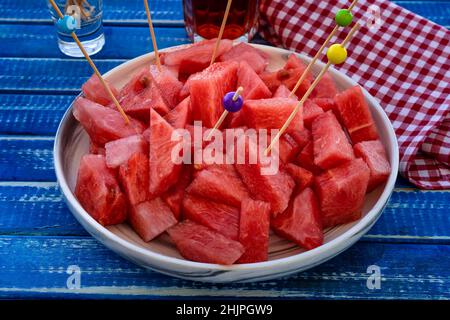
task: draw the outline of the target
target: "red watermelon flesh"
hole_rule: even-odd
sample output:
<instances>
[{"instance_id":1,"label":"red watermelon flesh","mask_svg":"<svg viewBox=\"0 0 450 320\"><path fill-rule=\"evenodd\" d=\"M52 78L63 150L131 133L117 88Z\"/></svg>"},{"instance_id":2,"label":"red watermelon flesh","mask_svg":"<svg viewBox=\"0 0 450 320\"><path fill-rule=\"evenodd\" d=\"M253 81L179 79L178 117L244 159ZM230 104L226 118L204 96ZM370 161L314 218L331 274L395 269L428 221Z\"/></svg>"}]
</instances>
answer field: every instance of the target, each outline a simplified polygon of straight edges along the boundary
<instances>
[{"instance_id":1,"label":"red watermelon flesh","mask_svg":"<svg viewBox=\"0 0 450 320\"><path fill-rule=\"evenodd\" d=\"M249 127L257 129L280 129L284 124L298 103L294 100L286 98L270 98L272 99L249 100L245 100L242 110L246 120L245 122ZM301 130L303 127L302 107L300 109L289 126L287 132L295 130Z\"/></svg>"},{"instance_id":2,"label":"red watermelon flesh","mask_svg":"<svg viewBox=\"0 0 450 320\"><path fill-rule=\"evenodd\" d=\"M133 207L130 213L129 220L133 228L144 241L147 242L158 236L171 227L175 225L177 221L167 204L160 198L156 198L150 201L143 202Z\"/></svg>"},{"instance_id":3,"label":"red watermelon flesh","mask_svg":"<svg viewBox=\"0 0 450 320\"><path fill-rule=\"evenodd\" d=\"M214 126L219 118L223 111L222 100L224 95L228 92L236 90L237 73L238 65L236 62L223 62L221 63L216 63L199 73L193 76L190 81L190 88L191 106L194 120L201 120L203 126L210 128Z\"/></svg>"},{"instance_id":4,"label":"red watermelon flesh","mask_svg":"<svg viewBox=\"0 0 450 320\"><path fill-rule=\"evenodd\" d=\"M377 140L379 138L375 124L361 89L358 85L342 92L335 97L336 105L343 123L350 135L351 139L354 144L363 141Z\"/></svg>"},{"instance_id":5,"label":"red watermelon flesh","mask_svg":"<svg viewBox=\"0 0 450 320\"><path fill-rule=\"evenodd\" d=\"M144 122L148 122L150 108L152 108L158 112L159 114L164 115L168 113L170 109L163 98L159 89L153 83L139 93L137 94L132 93L128 95L121 99L120 103L126 113ZM109 107L115 108L114 104Z\"/></svg>"},{"instance_id":6,"label":"red watermelon flesh","mask_svg":"<svg viewBox=\"0 0 450 320\"><path fill-rule=\"evenodd\" d=\"M82 206L94 219L104 226L122 223L126 219L127 213L127 206L126 199L120 188L114 171L106 166L105 156L100 155L86 155L82 157L79 168L77 182L75 190L75 195Z\"/></svg>"},{"instance_id":7,"label":"red watermelon flesh","mask_svg":"<svg viewBox=\"0 0 450 320\"><path fill-rule=\"evenodd\" d=\"M296 162L298 165L310 171L315 175L321 173L322 170L314 164L314 151L313 142L311 141L306 144L306 145L297 157Z\"/></svg>"},{"instance_id":8,"label":"red watermelon flesh","mask_svg":"<svg viewBox=\"0 0 450 320\"><path fill-rule=\"evenodd\" d=\"M94 74L82 86L82 90L85 97L90 100L97 103L105 106L113 101L112 100L101 82L98 77ZM105 81L115 97L118 98L119 94L118 90L106 80Z\"/></svg>"},{"instance_id":9,"label":"red watermelon flesh","mask_svg":"<svg viewBox=\"0 0 450 320\"><path fill-rule=\"evenodd\" d=\"M310 128L313 121L320 115L324 113L322 109L316 104L310 100L306 100L303 107L303 115L304 123L305 127Z\"/></svg>"},{"instance_id":10,"label":"red watermelon flesh","mask_svg":"<svg viewBox=\"0 0 450 320\"><path fill-rule=\"evenodd\" d=\"M104 147L101 147L97 145L91 141L90 140L89 152L90 154L94 154L101 155L105 156L106 152Z\"/></svg>"},{"instance_id":11,"label":"red watermelon flesh","mask_svg":"<svg viewBox=\"0 0 450 320\"><path fill-rule=\"evenodd\" d=\"M257 155L258 155L258 145L246 136L239 137L238 144L243 142L246 147L245 150L245 164L235 164L235 167L247 188L256 199L268 202L271 204L271 212L275 215L285 210L288 205L289 200L294 188L295 183L291 177L285 172L280 170L274 175L262 175L261 170L264 166ZM257 158L258 160L256 164L249 163L251 158ZM241 141L241 139L245 139L245 141Z\"/></svg>"},{"instance_id":12,"label":"red watermelon flesh","mask_svg":"<svg viewBox=\"0 0 450 320\"><path fill-rule=\"evenodd\" d=\"M370 170L370 176L368 188L368 191L372 191L374 189L379 185L385 182L388 178L391 171L391 168L385 152L384 146L382 144L379 140L375 140L371 141L364 141L359 143L354 146L354 150L356 157L361 158L365 161L368 166Z\"/></svg>"},{"instance_id":13,"label":"red watermelon flesh","mask_svg":"<svg viewBox=\"0 0 450 320\"><path fill-rule=\"evenodd\" d=\"M302 67L288 70L284 69L278 71L278 77L282 84L284 84L289 90L293 90L298 81L305 70L307 68L303 65ZM298 97L302 97L307 91L311 85L313 81L312 75L308 74L298 88L295 93Z\"/></svg>"},{"instance_id":14,"label":"red watermelon flesh","mask_svg":"<svg viewBox=\"0 0 450 320\"><path fill-rule=\"evenodd\" d=\"M219 57L219 61L233 61L240 62L244 61L248 63L251 68L257 73L262 73L268 64L268 57L261 51L247 44L243 43L238 43L240 44L234 46L227 52L226 52Z\"/></svg>"},{"instance_id":15,"label":"red watermelon flesh","mask_svg":"<svg viewBox=\"0 0 450 320\"><path fill-rule=\"evenodd\" d=\"M244 252L244 248L239 242L229 239L222 235L202 225L188 220L182 222L167 230L171 238L182 256L187 259L194 261L206 263L213 263L226 265L230 265L237 261Z\"/></svg>"},{"instance_id":16,"label":"red watermelon flesh","mask_svg":"<svg viewBox=\"0 0 450 320\"><path fill-rule=\"evenodd\" d=\"M178 104L179 94L183 87L183 83L182 83L173 75L172 71L164 66L161 67L161 71L159 71L158 67L154 65L150 65L150 73L152 77L153 84L155 84L164 100L171 110L173 108Z\"/></svg>"},{"instance_id":17,"label":"red watermelon flesh","mask_svg":"<svg viewBox=\"0 0 450 320\"><path fill-rule=\"evenodd\" d=\"M149 86L150 86L152 79L151 81L150 69L146 66L137 72L137 74L120 90L119 97L121 99L129 95L134 95L141 92L143 90Z\"/></svg>"},{"instance_id":18,"label":"red watermelon flesh","mask_svg":"<svg viewBox=\"0 0 450 320\"><path fill-rule=\"evenodd\" d=\"M292 69L303 68L305 69L305 66L302 60L295 54L290 54L285 64L284 69L288 70Z\"/></svg>"},{"instance_id":19,"label":"red watermelon flesh","mask_svg":"<svg viewBox=\"0 0 450 320\"><path fill-rule=\"evenodd\" d=\"M321 220L321 215L316 196L311 188L306 188L297 195L292 202L287 210L279 215L271 221L271 225L274 231L281 236L296 243L298 245L308 250L315 248L323 244L324 237L323 234Z\"/></svg>"},{"instance_id":20,"label":"red watermelon flesh","mask_svg":"<svg viewBox=\"0 0 450 320\"><path fill-rule=\"evenodd\" d=\"M316 98L334 98L334 97L338 92L334 81L330 73L326 72L317 85L313 91L312 95Z\"/></svg>"},{"instance_id":21,"label":"red watermelon flesh","mask_svg":"<svg viewBox=\"0 0 450 320\"><path fill-rule=\"evenodd\" d=\"M300 150L304 150L303 149L311 140L312 142L312 136L310 130L309 130L306 128L305 128L301 130L296 130L289 133L290 136L295 140L298 145Z\"/></svg>"},{"instance_id":22,"label":"red watermelon flesh","mask_svg":"<svg viewBox=\"0 0 450 320\"><path fill-rule=\"evenodd\" d=\"M273 98L289 98L290 96L290 92L291 92L285 85L281 84L276 90L274 94L273 93ZM295 96L294 99L296 98Z\"/></svg>"},{"instance_id":23,"label":"red watermelon flesh","mask_svg":"<svg viewBox=\"0 0 450 320\"><path fill-rule=\"evenodd\" d=\"M130 157L126 163L122 164L119 168L119 178L122 187L127 197L129 204L136 205L147 200L148 198L149 176L148 170L149 167L147 155L141 152L137 152Z\"/></svg>"},{"instance_id":24,"label":"red watermelon flesh","mask_svg":"<svg viewBox=\"0 0 450 320\"><path fill-rule=\"evenodd\" d=\"M325 112L332 110L338 117L337 107L334 99L330 98L313 98L312 101L316 104Z\"/></svg>"},{"instance_id":25,"label":"red watermelon flesh","mask_svg":"<svg viewBox=\"0 0 450 320\"><path fill-rule=\"evenodd\" d=\"M148 141L141 135L135 135L109 142L105 144L106 163L108 167L112 168L116 168L122 164L125 164L128 160L134 153L139 152L146 155L148 154Z\"/></svg>"},{"instance_id":26,"label":"red watermelon flesh","mask_svg":"<svg viewBox=\"0 0 450 320\"><path fill-rule=\"evenodd\" d=\"M270 204L266 202L254 200L250 198L246 198L242 200L240 213L239 242L245 247L245 252L238 261L238 263L251 263L267 261L268 257L269 236L270 222Z\"/></svg>"},{"instance_id":27,"label":"red watermelon flesh","mask_svg":"<svg viewBox=\"0 0 450 320\"><path fill-rule=\"evenodd\" d=\"M368 167L362 159L355 159L336 167L328 170L315 178L315 190L318 197L322 213L322 220L325 227L332 227L337 225L347 223L359 219L361 215L361 211L364 200L364 196L369 182L370 171Z\"/></svg>"},{"instance_id":28,"label":"red watermelon flesh","mask_svg":"<svg viewBox=\"0 0 450 320\"><path fill-rule=\"evenodd\" d=\"M229 114L228 117L228 128L236 128L241 127L246 125L244 113L243 113L241 109L240 111L233 113Z\"/></svg>"},{"instance_id":29,"label":"red watermelon flesh","mask_svg":"<svg viewBox=\"0 0 450 320\"><path fill-rule=\"evenodd\" d=\"M298 191L299 190L303 190L304 188L312 186L314 179L314 178L313 174L309 171L303 168L292 163L290 163L285 166L285 170L291 175L296 183Z\"/></svg>"},{"instance_id":30,"label":"red watermelon flesh","mask_svg":"<svg viewBox=\"0 0 450 320\"><path fill-rule=\"evenodd\" d=\"M179 94L179 99L182 100L189 96L190 94L190 87L191 83L190 79L192 79L193 78L195 74L191 74L184 84Z\"/></svg>"},{"instance_id":31,"label":"red watermelon flesh","mask_svg":"<svg viewBox=\"0 0 450 320\"><path fill-rule=\"evenodd\" d=\"M183 217L206 226L230 239L238 240L239 236L239 209L235 207L216 202L189 194L185 194L182 205Z\"/></svg>"},{"instance_id":32,"label":"red watermelon flesh","mask_svg":"<svg viewBox=\"0 0 450 320\"><path fill-rule=\"evenodd\" d=\"M259 77L256 73L246 61L241 61L239 67L237 74L237 79L238 87L241 86L245 89L244 90L241 96L245 99L260 99L269 98L273 95L264 83Z\"/></svg>"},{"instance_id":33,"label":"red watermelon flesh","mask_svg":"<svg viewBox=\"0 0 450 320\"><path fill-rule=\"evenodd\" d=\"M280 87L281 83L281 81L278 76L278 71L274 71L276 72L264 72L259 75L261 79L272 93L276 92L279 87Z\"/></svg>"},{"instance_id":34,"label":"red watermelon flesh","mask_svg":"<svg viewBox=\"0 0 450 320\"><path fill-rule=\"evenodd\" d=\"M185 192L186 187L190 184L192 176L192 171L190 166L183 166L180 176L176 184L170 188L167 192L162 195L162 199L166 202L172 211L174 215L177 220L181 220L181 207Z\"/></svg>"},{"instance_id":35,"label":"red watermelon flesh","mask_svg":"<svg viewBox=\"0 0 450 320\"><path fill-rule=\"evenodd\" d=\"M249 193L236 171L233 165L227 165L217 166L212 169L205 169L200 172L186 190L189 193L207 198L217 202L228 204L236 207L240 206L242 199L248 197Z\"/></svg>"},{"instance_id":36,"label":"red watermelon flesh","mask_svg":"<svg viewBox=\"0 0 450 320\"><path fill-rule=\"evenodd\" d=\"M317 117L312 124L312 130L314 154L314 164L323 169L328 169L337 166L354 158L353 149L340 125L332 111L329 111Z\"/></svg>"},{"instance_id":37,"label":"red watermelon flesh","mask_svg":"<svg viewBox=\"0 0 450 320\"><path fill-rule=\"evenodd\" d=\"M128 116L130 123L126 125L125 121L119 112L109 108L106 108L87 99L80 97L75 100L73 107L73 115L82 125L89 135L92 141L101 147L107 142L121 138L142 133L144 131L144 127L142 123Z\"/></svg>"},{"instance_id":38,"label":"red watermelon flesh","mask_svg":"<svg viewBox=\"0 0 450 320\"><path fill-rule=\"evenodd\" d=\"M180 77L184 76L187 78L188 75L201 71L209 66L216 43L215 38L210 40L206 40L178 50L166 52L164 56L164 64L168 66L179 66ZM219 47L217 51L217 57L232 49L232 40L222 39Z\"/></svg>"},{"instance_id":39,"label":"red watermelon flesh","mask_svg":"<svg viewBox=\"0 0 450 320\"><path fill-rule=\"evenodd\" d=\"M190 106L190 97L188 97L183 100L173 109L167 114L164 118L170 125L176 129L180 129L185 128L186 124L190 124L191 122L190 115L191 117Z\"/></svg>"},{"instance_id":40,"label":"red watermelon flesh","mask_svg":"<svg viewBox=\"0 0 450 320\"><path fill-rule=\"evenodd\" d=\"M160 195L169 189L172 185L176 183L181 169L181 164L175 164L172 160L172 150L179 143L176 141L171 141L171 138L174 128L155 111L151 108L149 156L149 169L150 175L149 190L151 195L155 197Z\"/></svg>"},{"instance_id":41,"label":"red watermelon flesh","mask_svg":"<svg viewBox=\"0 0 450 320\"><path fill-rule=\"evenodd\" d=\"M296 141L288 134L286 132L279 140L279 151L278 151L280 159L283 163L288 163L295 159L296 156L300 150L300 148Z\"/></svg>"}]
</instances>

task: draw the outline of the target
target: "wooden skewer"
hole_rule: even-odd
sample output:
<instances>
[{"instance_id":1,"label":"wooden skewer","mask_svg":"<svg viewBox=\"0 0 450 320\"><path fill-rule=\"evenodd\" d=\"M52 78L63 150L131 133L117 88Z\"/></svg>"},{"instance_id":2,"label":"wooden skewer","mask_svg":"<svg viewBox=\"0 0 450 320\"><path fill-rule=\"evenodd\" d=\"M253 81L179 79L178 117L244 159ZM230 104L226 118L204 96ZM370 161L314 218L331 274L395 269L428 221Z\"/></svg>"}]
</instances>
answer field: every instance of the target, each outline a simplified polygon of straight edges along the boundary
<instances>
[{"instance_id":1,"label":"wooden skewer","mask_svg":"<svg viewBox=\"0 0 450 320\"><path fill-rule=\"evenodd\" d=\"M328 70L332 63L329 60L326 65L322 69L312 84L304 95L298 103L280 130L271 142L267 149L265 151L265 156L267 156L272 149L275 144L285 132L296 115L305 102L309 97L317 85ZM360 26L357 22L341 44L344 48L353 36L355 32L359 29Z\"/></svg>"},{"instance_id":2,"label":"wooden skewer","mask_svg":"<svg viewBox=\"0 0 450 320\"><path fill-rule=\"evenodd\" d=\"M213 128L209 133L206 139L206 140L210 140L214 131L219 128L225 119L229 112L226 110L224 110L222 114ZM244 90L243 87L239 87L232 98L233 101L236 101L243 91Z\"/></svg>"},{"instance_id":3,"label":"wooden skewer","mask_svg":"<svg viewBox=\"0 0 450 320\"><path fill-rule=\"evenodd\" d=\"M320 55L326 46L328 45L332 38L336 33L339 29L339 25L336 25L325 41L315 55L304 71L289 95L290 98L294 97L295 93L303 82L310 71L317 61ZM359 0L354 0L348 9L350 11L355 7Z\"/></svg>"},{"instance_id":4,"label":"wooden skewer","mask_svg":"<svg viewBox=\"0 0 450 320\"><path fill-rule=\"evenodd\" d=\"M148 23L150 31L151 39L152 39L153 47L155 55L156 63L157 66L159 71L161 71L161 65L160 58L157 45L156 38L153 26L150 9L149 10L148 0L144 0L144 3L146 11Z\"/></svg>"},{"instance_id":5,"label":"wooden skewer","mask_svg":"<svg viewBox=\"0 0 450 320\"><path fill-rule=\"evenodd\" d=\"M231 6L232 2L232 0L228 0L224 15L222 22L216 42L213 52L210 64L211 66L215 61L216 57L218 48L219 48L220 43L226 24Z\"/></svg>"},{"instance_id":6,"label":"wooden skewer","mask_svg":"<svg viewBox=\"0 0 450 320\"><path fill-rule=\"evenodd\" d=\"M130 124L129 118L128 118L120 104L107 84L100 73L92 60L84 48L82 44L75 33L76 32L72 32L71 35L74 40L90 65L94 72L97 76L102 84L104 88L114 103L118 110L122 116L126 124ZM64 15L54 1L55 0L49 0L52 6L60 18L63 19Z\"/></svg>"}]
</instances>

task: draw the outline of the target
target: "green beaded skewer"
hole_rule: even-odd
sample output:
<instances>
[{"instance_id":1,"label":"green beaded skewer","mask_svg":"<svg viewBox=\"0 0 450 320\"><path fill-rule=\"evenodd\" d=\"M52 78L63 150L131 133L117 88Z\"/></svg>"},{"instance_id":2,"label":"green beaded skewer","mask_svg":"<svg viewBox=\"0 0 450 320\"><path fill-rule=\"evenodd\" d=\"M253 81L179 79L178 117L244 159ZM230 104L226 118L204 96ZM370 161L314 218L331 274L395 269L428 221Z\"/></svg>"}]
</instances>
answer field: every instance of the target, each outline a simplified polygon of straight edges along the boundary
<instances>
[{"instance_id":1,"label":"green beaded skewer","mask_svg":"<svg viewBox=\"0 0 450 320\"><path fill-rule=\"evenodd\" d=\"M317 61L320 55L324 49L329 43L340 27L345 27L351 24L353 19L353 16L351 12L358 2L358 0L354 0L348 9L341 9L336 13L335 18L336 25L332 31L326 39L316 54L306 68L299 79L294 87L291 91L289 97L293 97L303 81L304 81L307 75L311 70Z\"/></svg>"},{"instance_id":2,"label":"green beaded skewer","mask_svg":"<svg viewBox=\"0 0 450 320\"><path fill-rule=\"evenodd\" d=\"M334 44L327 49L327 54L328 62L322 69L314 81L298 103L284 124L265 151L265 155L267 156L277 142L287 129L294 118L299 111L302 107L304 103L309 97L317 85L333 63L335 65L343 63L347 57L347 51L345 47L350 40L354 34L360 27L359 23L356 23L351 30L342 43L338 44Z\"/></svg>"}]
</instances>

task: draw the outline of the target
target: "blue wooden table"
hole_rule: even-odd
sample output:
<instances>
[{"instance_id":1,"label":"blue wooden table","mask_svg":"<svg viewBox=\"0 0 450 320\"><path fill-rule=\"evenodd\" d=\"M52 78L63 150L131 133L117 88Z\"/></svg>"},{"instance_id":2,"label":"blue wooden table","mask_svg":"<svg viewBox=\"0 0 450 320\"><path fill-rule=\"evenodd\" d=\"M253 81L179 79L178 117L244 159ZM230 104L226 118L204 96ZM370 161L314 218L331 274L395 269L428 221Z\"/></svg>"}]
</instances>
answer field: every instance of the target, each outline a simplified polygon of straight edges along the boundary
<instances>
[{"instance_id":1,"label":"blue wooden table","mask_svg":"<svg viewBox=\"0 0 450 320\"><path fill-rule=\"evenodd\" d=\"M91 72L86 61L66 58L58 50L54 31L44 1L28 0L0 0L0 298L136 298L155 299L179 297L248 297L328 299L450 299L450 193L445 191L420 191L400 178L390 201L380 220L356 245L336 258L318 267L291 277L269 282L245 284L213 285L180 280L145 270L117 256L88 235L69 212L56 185L52 159L52 149L55 131L64 112ZM94 60L102 73L129 59L148 52L151 48L142 1L105 0L104 5L104 21L107 43L102 52ZM183 25L181 0L151 1L159 47L165 47L188 42ZM450 27L450 0L433 1L396 1L401 5L442 25ZM81 269L81 289L69 289L67 285L67 270L73 264ZM381 288L369 289L367 268L372 265L380 266Z\"/></svg>"}]
</instances>

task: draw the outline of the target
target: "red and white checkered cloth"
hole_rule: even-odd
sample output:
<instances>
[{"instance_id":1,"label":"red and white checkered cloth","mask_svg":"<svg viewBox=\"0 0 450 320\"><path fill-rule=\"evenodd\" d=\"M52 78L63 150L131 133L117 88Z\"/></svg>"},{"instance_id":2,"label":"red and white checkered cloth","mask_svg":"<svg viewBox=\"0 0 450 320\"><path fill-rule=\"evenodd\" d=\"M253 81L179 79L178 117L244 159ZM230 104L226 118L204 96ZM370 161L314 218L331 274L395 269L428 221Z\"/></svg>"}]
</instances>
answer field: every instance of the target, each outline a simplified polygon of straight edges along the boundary
<instances>
[{"instance_id":1,"label":"red and white checkered cloth","mask_svg":"<svg viewBox=\"0 0 450 320\"><path fill-rule=\"evenodd\" d=\"M389 117L396 131L400 152L400 173L417 186L426 189L450 189L450 169L449 165L450 149L450 34L448 30L386 0L360 0L353 11L355 17L363 26L351 41L348 47L349 56L346 62L337 68L351 77L377 98ZM335 25L334 18L335 12L339 9L348 7L352 1L338 0L261 0L261 34L270 42L313 57ZM368 10L370 5L377 5L380 10L382 23L379 29L375 30L368 27ZM332 43L341 42L351 28L342 29Z\"/></svg>"}]
</instances>

